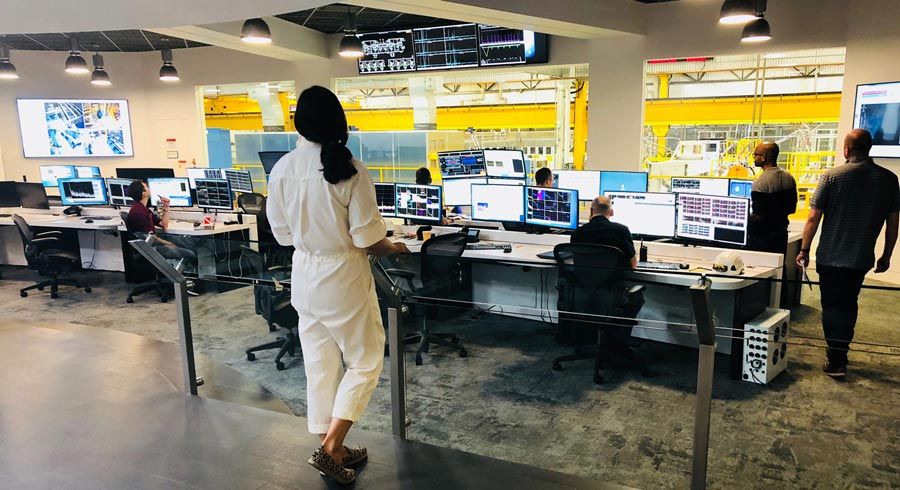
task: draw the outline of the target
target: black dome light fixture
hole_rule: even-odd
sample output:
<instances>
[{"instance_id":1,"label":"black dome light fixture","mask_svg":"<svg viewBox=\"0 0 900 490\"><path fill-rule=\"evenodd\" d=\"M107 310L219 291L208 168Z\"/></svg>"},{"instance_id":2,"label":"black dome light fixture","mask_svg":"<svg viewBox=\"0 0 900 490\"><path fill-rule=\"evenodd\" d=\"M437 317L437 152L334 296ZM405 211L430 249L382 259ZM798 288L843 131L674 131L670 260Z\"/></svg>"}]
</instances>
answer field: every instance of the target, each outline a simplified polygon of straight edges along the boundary
<instances>
[{"instance_id":1,"label":"black dome light fixture","mask_svg":"<svg viewBox=\"0 0 900 490\"><path fill-rule=\"evenodd\" d=\"M70 50L65 62L65 73L80 75L90 73L86 60L81 55L81 51L76 37L72 36L70 38Z\"/></svg>"},{"instance_id":2,"label":"black dome light fixture","mask_svg":"<svg viewBox=\"0 0 900 490\"><path fill-rule=\"evenodd\" d=\"M364 54L361 40L356 35L357 32L355 15L348 6L347 16L344 28L344 36L340 43L339 56L347 58L361 58Z\"/></svg>"},{"instance_id":3,"label":"black dome light fixture","mask_svg":"<svg viewBox=\"0 0 900 490\"><path fill-rule=\"evenodd\" d=\"M173 63L173 57L171 49L161 49L161 56L163 63L159 72L159 80L167 82L175 82L180 80L179 74Z\"/></svg>"},{"instance_id":4,"label":"black dome light fixture","mask_svg":"<svg viewBox=\"0 0 900 490\"><path fill-rule=\"evenodd\" d=\"M107 72L105 71L103 57L99 53L95 53L92 58L94 70L91 77L91 84L101 86L107 86L111 85L111 81Z\"/></svg>"},{"instance_id":5,"label":"black dome light fixture","mask_svg":"<svg viewBox=\"0 0 900 490\"><path fill-rule=\"evenodd\" d=\"M261 18L253 18L245 21L243 24L241 32L241 38L243 42L254 44L269 44L272 42L270 29L267 23Z\"/></svg>"},{"instance_id":6,"label":"black dome light fixture","mask_svg":"<svg viewBox=\"0 0 900 490\"><path fill-rule=\"evenodd\" d=\"M20 78L14 65L10 62L10 50L6 45L0 44L0 79L12 80Z\"/></svg>"},{"instance_id":7,"label":"black dome light fixture","mask_svg":"<svg viewBox=\"0 0 900 490\"><path fill-rule=\"evenodd\" d=\"M764 14L760 12L758 18L748 23L743 30L741 42L744 43L757 43L769 41L772 38L771 33L771 28L769 22L764 18Z\"/></svg>"},{"instance_id":8,"label":"black dome light fixture","mask_svg":"<svg viewBox=\"0 0 900 490\"><path fill-rule=\"evenodd\" d=\"M755 0L725 0L721 8L719 22L720 24L733 25L738 25L745 24L757 18L756 14L757 10Z\"/></svg>"}]
</instances>

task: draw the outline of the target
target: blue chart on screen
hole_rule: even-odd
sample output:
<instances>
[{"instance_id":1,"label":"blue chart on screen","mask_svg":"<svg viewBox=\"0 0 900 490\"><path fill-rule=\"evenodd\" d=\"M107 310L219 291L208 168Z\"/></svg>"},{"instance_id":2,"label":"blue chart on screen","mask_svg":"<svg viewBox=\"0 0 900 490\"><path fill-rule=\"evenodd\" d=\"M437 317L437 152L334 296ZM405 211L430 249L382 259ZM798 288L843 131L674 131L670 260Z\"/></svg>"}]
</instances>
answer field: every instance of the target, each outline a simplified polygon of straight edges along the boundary
<instances>
[{"instance_id":1,"label":"blue chart on screen","mask_svg":"<svg viewBox=\"0 0 900 490\"><path fill-rule=\"evenodd\" d=\"M464 151L438 152L438 157L441 173L445 177L468 176L480 176L485 174L485 163L484 152L480 150L466 150Z\"/></svg>"},{"instance_id":2,"label":"blue chart on screen","mask_svg":"<svg viewBox=\"0 0 900 490\"><path fill-rule=\"evenodd\" d=\"M413 32L415 47L416 66L418 70L472 67L478 67L478 36L476 24L464 24L440 27L416 29Z\"/></svg>"},{"instance_id":3,"label":"blue chart on screen","mask_svg":"<svg viewBox=\"0 0 900 490\"><path fill-rule=\"evenodd\" d=\"M752 181L746 180L731 179L729 186L729 197L751 198L752 188Z\"/></svg>"},{"instance_id":4,"label":"blue chart on screen","mask_svg":"<svg viewBox=\"0 0 900 490\"><path fill-rule=\"evenodd\" d=\"M569 190L533 187L526 187L526 194L527 200L525 221L529 224L571 229L577 228L578 222L578 192L574 190Z\"/></svg>"},{"instance_id":5,"label":"blue chart on screen","mask_svg":"<svg viewBox=\"0 0 900 490\"><path fill-rule=\"evenodd\" d=\"M608 192L646 192L648 185L648 174L644 172L628 172L602 171L600 178L600 195L604 195Z\"/></svg>"}]
</instances>

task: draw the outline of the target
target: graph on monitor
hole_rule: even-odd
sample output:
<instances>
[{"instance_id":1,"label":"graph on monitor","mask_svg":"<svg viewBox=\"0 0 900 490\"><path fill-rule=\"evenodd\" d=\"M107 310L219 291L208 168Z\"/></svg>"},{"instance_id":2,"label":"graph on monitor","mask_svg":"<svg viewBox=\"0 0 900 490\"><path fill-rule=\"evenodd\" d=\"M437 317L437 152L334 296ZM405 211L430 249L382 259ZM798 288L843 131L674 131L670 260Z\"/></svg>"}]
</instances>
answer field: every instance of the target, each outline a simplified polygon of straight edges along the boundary
<instances>
[{"instance_id":1,"label":"graph on monitor","mask_svg":"<svg viewBox=\"0 0 900 490\"><path fill-rule=\"evenodd\" d=\"M712 241L735 245L746 245L747 239L747 229L750 204L750 199L694 194L678 194L678 205L676 235L681 238L705 241Z\"/></svg>"},{"instance_id":2,"label":"graph on monitor","mask_svg":"<svg viewBox=\"0 0 900 490\"><path fill-rule=\"evenodd\" d=\"M478 52L479 46L477 28L475 24L463 24L439 27L417 29L413 30L416 65L417 70L428 70L454 68L477 67L479 63Z\"/></svg>"},{"instance_id":3,"label":"graph on monitor","mask_svg":"<svg viewBox=\"0 0 900 490\"><path fill-rule=\"evenodd\" d=\"M396 213L396 194L395 184L391 183L376 182L375 187L376 201L380 214L384 217L393 217Z\"/></svg>"}]
</instances>

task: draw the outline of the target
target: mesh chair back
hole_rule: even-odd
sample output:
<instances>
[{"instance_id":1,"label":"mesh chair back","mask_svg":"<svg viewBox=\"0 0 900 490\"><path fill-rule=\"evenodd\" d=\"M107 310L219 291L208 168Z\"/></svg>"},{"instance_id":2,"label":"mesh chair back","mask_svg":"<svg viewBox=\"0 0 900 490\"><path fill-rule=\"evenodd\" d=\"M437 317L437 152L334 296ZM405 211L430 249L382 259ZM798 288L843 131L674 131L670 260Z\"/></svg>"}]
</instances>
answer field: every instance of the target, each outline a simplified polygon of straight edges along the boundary
<instances>
[{"instance_id":1,"label":"mesh chair back","mask_svg":"<svg viewBox=\"0 0 900 490\"><path fill-rule=\"evenodd\" d=\"M578 287L590 289L602 289L614 286L622 280L625 263L625 256L618 248L607 245L572 243L557 245L554 249L554 255L560 267L560 275L564 276Z\"/></svg>"},{"instance_id":2,"label":"mesh chair back","mask_svg":"<svg viewBox=\"0 0 900 490\"><path fill-rule=\"evenodd\" d=\"M265 212L265 207L266 198L262 194L256 193L242 193L238 199L238 205L242 212L246 214L258 215Z\"/></svg>"},{"instance_id":3,"label":"mesh chair back","mask_svg":"<svg viewBox=\"0 0 900 490\"><path fill-rule=\"evenodd\" d=\"M27 247L30 245L34 235L30 227L27 223L24 218L16 214L12 214L12 218L17 228L23 243L23 247Z\"/></svg>"},{"instance_id":4,"label":"mesh chair back","mask_svg":"<svg viewBox=\"0 0 900 490\"><path fill-rule=\"evenodd\" d=\"M464 253L467 240L467 236L461 232L435 236L423 243L421 250L421 269L420 278L423 284L430 284L434 282L449 281L458 276L460 267L460 257Z\"/></svg>"}]
</instances>

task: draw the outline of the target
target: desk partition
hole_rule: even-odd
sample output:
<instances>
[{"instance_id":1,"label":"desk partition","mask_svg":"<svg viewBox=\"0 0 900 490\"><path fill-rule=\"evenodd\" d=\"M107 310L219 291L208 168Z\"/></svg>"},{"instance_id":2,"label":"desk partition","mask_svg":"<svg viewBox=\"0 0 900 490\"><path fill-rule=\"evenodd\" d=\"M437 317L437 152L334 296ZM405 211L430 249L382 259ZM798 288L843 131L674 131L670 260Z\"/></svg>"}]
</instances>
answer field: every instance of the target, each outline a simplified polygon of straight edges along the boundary
<instances>
[{"instance_id":1,"label":"desk partition","mask_svg":"<svg viewBox=\"0 0 900 490\"><path fill-rule=\"evenodd\" d=\"M434 260L422 243L405 235L413 228L398 228L392 240L404 241L414 253L400 258L369 258L387 340L384 368L370 404L353 429L367 430L633 487L680 487L730 486L739 478L784 477L769 473L771 465L780 464L806 487L829 476L843 482L848 476L801 455L814 449L805 442L834 437L816 419L839 427L841 444L817 455L840 469L862 443L882 458L894 458L892 436L896 390L892 390L900 347L891 319L874 306L891 303L900 290L867 279L861 297L860 323L850 356L859 381L836 385L819 370L826 340L822 333L818 277L794 284L807 289L805 304L791 311L771 307L776 290L782 286L778 255L740 251L746 265L742 275L722 274L713 268L719 250L648 242L649 261L688 263L688 269L656 270L587 264L581 259L549 260L536 257L568 239L483 230L481 245L511 244L512 252L495 249L465 250L460 258ZM197 256L214 257L212 269L182 263L184 277L197 283L198 297L181 296L191 320L182 326L196 356L212 356L258 381L303 417L306 405L305 368L299 345L276 361L279 349L247 351L287 334L291 318L272 316L267 308L290 296L292 284L312 278L292 276L290 249L270 242L199 238L156 246L190 249ZM602 310L604 296L591 293L589 282L607 276L617 278L616 301L629 297L627 287L642 286L637 314L626 309ZM198 367L199 395L227 398L227 381L211 379ZM858 463L873 482L890 482L894 475L876 460ZM445 341L420 350L413 335L424 330ZM433 227L437 237L455 231L448 227ZM181 255L168 253L167 262L179 262ZM575 352L578 361L558 360ZM297 430L305 430L305 421L299 418Z\"/></svg>"}]
</instances>

